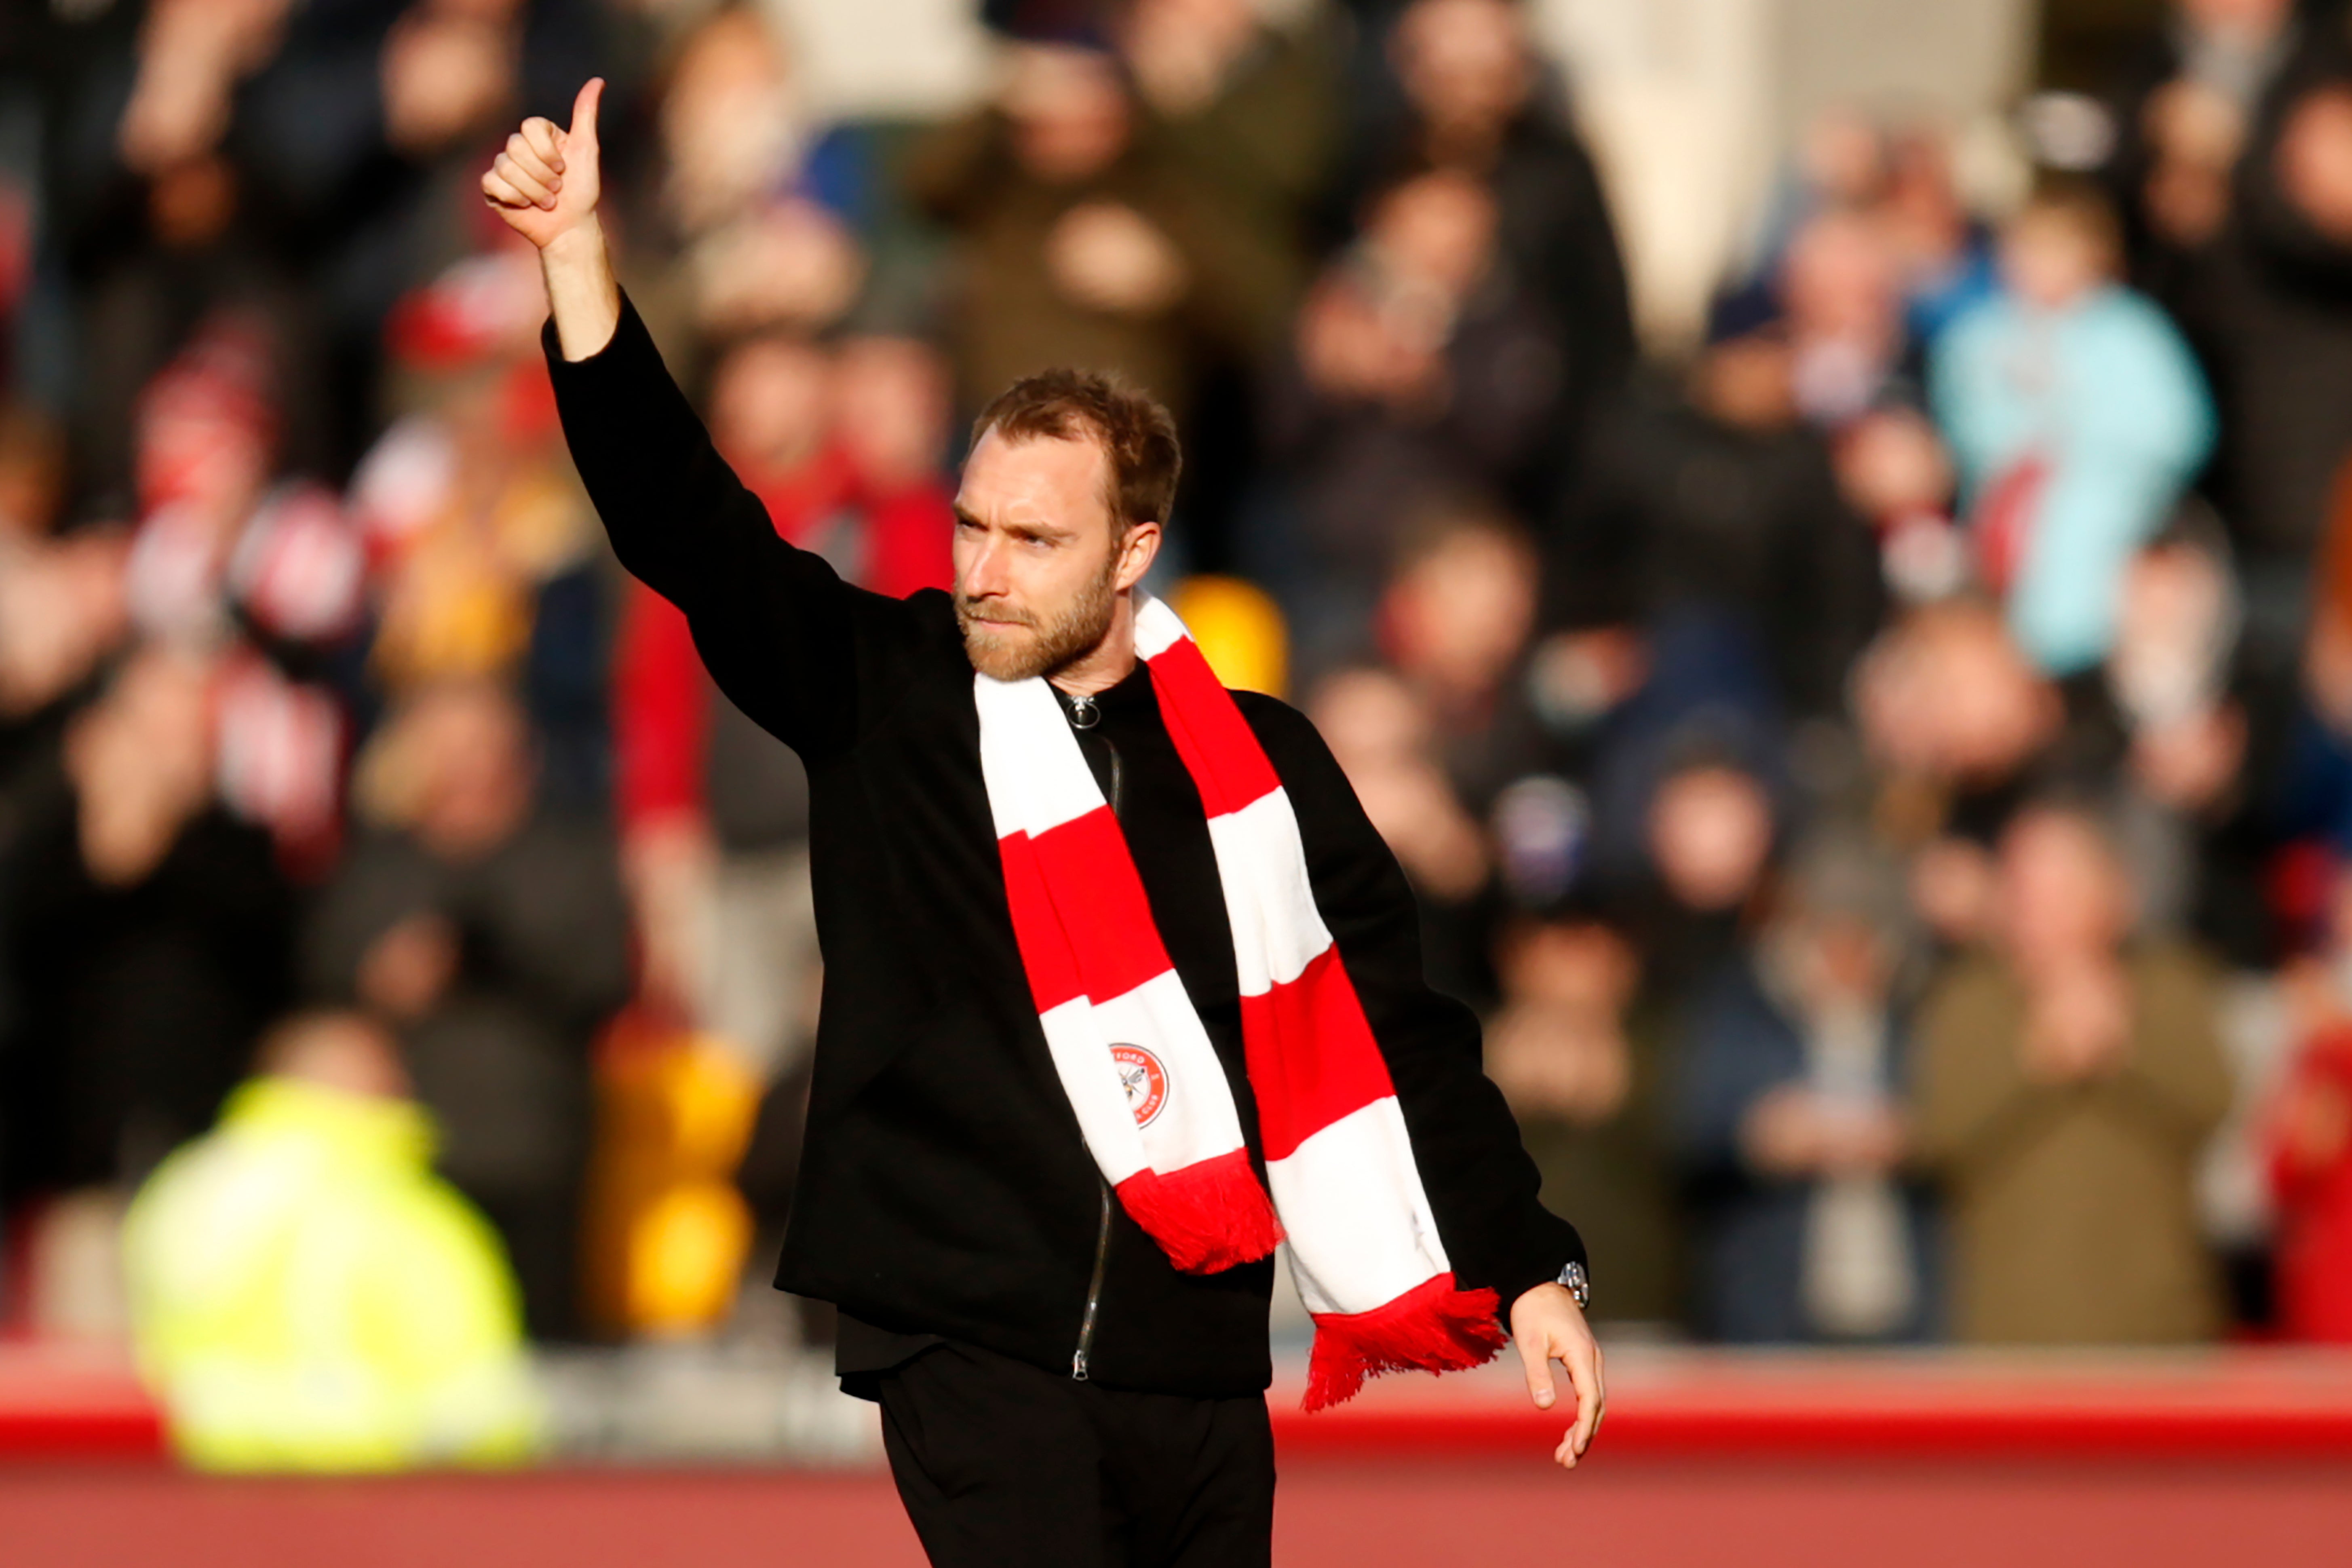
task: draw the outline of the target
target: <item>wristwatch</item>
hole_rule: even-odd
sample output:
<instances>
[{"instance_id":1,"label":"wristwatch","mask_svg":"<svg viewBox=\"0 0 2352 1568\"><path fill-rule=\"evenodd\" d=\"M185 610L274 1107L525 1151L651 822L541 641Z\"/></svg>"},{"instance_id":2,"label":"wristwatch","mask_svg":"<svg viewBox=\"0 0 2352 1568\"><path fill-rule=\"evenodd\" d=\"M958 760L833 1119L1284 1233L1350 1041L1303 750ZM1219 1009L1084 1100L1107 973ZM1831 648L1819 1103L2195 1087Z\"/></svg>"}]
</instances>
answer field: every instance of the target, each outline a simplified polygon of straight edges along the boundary
<instances>
[{"instance_id":1,"label":"wristwatch","mask_svg":"<svg viewBox=\"0 0 2352 1568\"><path fill-rule=\"evenodd\" d=\"M1587 1271L1582 1262L1570 1261L1561 1271L1555 1282L1569 1290L1580 1310L1589 1310L1591 1290Z\"/></svg>"}]
</instances>

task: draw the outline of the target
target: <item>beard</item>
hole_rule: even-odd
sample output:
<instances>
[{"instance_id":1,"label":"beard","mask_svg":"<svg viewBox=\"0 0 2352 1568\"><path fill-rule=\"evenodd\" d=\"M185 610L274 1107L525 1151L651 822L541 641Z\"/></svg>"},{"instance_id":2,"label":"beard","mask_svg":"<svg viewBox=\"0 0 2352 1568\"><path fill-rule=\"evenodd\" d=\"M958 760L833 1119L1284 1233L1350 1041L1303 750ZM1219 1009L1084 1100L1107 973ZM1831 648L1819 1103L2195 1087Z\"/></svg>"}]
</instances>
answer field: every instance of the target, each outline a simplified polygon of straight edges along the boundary
<instances>
[{"instance_id":1,"label":"beard","mask_svg":"<svg viewBox=\"0 0 2352 1568\"><path fill-rule=\"evenodd\" d=\"M990 619L1028 628L1025 636L1003 626L984 625L978 619L979 605L958 592L954 608L971 664L981 673L1002 681L1015 681L1055 673L1092 652L1108 634L1114 615L1116 555L1097 576L1082 586L1073 599L1051 616L1000 603L986 606Z\"/></svg>"}]
</instances>

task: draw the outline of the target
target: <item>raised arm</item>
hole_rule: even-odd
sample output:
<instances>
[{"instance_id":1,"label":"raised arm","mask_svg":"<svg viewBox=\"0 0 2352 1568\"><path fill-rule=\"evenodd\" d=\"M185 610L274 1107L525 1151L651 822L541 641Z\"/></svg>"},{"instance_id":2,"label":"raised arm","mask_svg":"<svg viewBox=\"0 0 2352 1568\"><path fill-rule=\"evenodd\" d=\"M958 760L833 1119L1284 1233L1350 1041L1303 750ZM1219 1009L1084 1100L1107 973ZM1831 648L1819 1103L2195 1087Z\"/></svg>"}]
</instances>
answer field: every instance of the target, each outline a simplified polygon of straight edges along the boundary
<instances>
[{"instance_id":1,"label":"raised arm","mask_svg":"<svg viewBox=\"0 0 2352 1568\"><path fill-rule=\"evenodd\" d=\"M581 89L568 131L540 118L524 121L481 181L485 199L538 249L551 311L546 347L559 409L574 461L624 567L686 613L698 651L722 689L745 713L812 760L851 744L887 680L889 650L911 641L916 628L907 605L845 585L823 560L782 540L764 508L720 457L616 281L597 214L601 187L597 117L604 82L593 79Z\"/></svg>"}]
</instances>

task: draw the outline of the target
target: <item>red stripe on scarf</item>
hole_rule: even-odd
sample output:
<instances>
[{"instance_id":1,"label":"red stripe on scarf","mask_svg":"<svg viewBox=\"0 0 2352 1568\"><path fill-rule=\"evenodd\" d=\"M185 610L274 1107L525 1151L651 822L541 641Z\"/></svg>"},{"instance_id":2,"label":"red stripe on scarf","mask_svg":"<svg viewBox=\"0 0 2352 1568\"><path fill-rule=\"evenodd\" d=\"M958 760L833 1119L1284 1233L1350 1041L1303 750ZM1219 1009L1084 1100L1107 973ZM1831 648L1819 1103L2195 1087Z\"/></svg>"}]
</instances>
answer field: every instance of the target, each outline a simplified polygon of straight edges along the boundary
<instances>
[{"instance_id":1,"label":"red stripe on scarf","mask_svg":"<svg viewBox=\"0 0 2352 1568\"><path fill-rule=\"evenodd\" d=\"M1034 845L1025 834L1016 832L999 840L1008 900L1017 943L1036 1008L1041 1015L1085 993L1076 961L1043 876Z\"/></svg>"},{"instance_id":2,"label":"red stripe on scarf","mask_svg":"<svg viewBox=\"0 0 2352 1568\"><path fill-rule=\"evenodd\" d=\"M1179 1271L1199 1274L1217 1272L1266 1257L1284 1237L1271 1201L1251 1165L1246 1149L1237 1149L1167 1173L1146 1168L1113 1188L1129 1215L1161 1247Z\"/></svg>"},{"instance_id":3,"label":"red stripe on scarf","mask_svg":"<svg viewBox=\"0 0 2352 1568\"><path fill-rule=\"evenodd\" d=\"M1130 852L1112 812L1105 805L1027 839L1045 887L1049 889L1087 994L1098 1003L1115 998L1171 969Z\"/></svg>"},{"instance_id":4,"label":"red stripe on scarf","mask_svg":"<svg viewBox=\"0 0 2352 1568\"><path fill-rule=\"evenodd\" d=\"M1234 813L1279 787L1279 779L1243 714L1190 637L1178 641L1147 661L1151 679L1165 699L1160 705L1164 724L1202 795L1206 815L1212 818Z\"/></svg>"},{"instance_id":5,"label":"red stripe on scarf","mask_svg":"<svg viewBox=\"0 0 2352 1568\"><path fill-rule=\"evenodd\" d=\"M1312 959L1297 977L1260 995L1243 997L1240 1002L1249 1078L1255 1094L1264 1155L1268 1161L1285 1159L1309 1136L1352 1112L1394 1092L1391 1078L1335 944Z\"/></svg>"},{"instance_id":6,"label":"red stripe on scarf","mask_svg":"<svg viewBox=\"0 0 2352 1568\"><path fill-rule=\"evenodd\" d=\"M1420 1370L1433 1373L1474 1368L1491 1359L1507 1341L1497 1320L1499 1296L1492 1289L1460 1289L1451 1271L1437 1275L1379 1308L1355 1315L1316 1314L1307 1389L1301 1407L1309 1414L1352 1398L1369 1376L1390 1371Z\"/></svg>"}]
</instances>

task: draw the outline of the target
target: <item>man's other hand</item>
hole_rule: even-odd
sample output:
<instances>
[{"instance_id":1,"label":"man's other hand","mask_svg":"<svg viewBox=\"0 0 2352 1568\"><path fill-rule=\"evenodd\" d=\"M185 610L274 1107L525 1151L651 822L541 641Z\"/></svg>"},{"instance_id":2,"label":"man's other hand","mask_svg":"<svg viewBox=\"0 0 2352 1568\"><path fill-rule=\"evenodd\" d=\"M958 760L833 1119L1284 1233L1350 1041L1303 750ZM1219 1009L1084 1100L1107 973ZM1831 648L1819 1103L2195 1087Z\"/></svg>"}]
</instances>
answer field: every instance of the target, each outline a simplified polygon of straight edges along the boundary
<instances>
[{"instance_id":1,"label":"man's other hand","mask_svg":"<svg viewBox=\"0 0 2352 1568\"><path fill-rule=\"evenodd\" d=\"M1522 1359L1531 1396L1538 1409L1550 1410L1558 1400L1551 1362L1558 1361L1564 1366L1577 1399L1576 1419L1552 1457L1557 1464L1572 1470L1597 1434L1605 1410L1602 1353L1571 1292L1558 1284L1543 1284L1525 1291L1510 1307L1509 1321L1513 1340Z\"/></svg>"}]
</instances>

